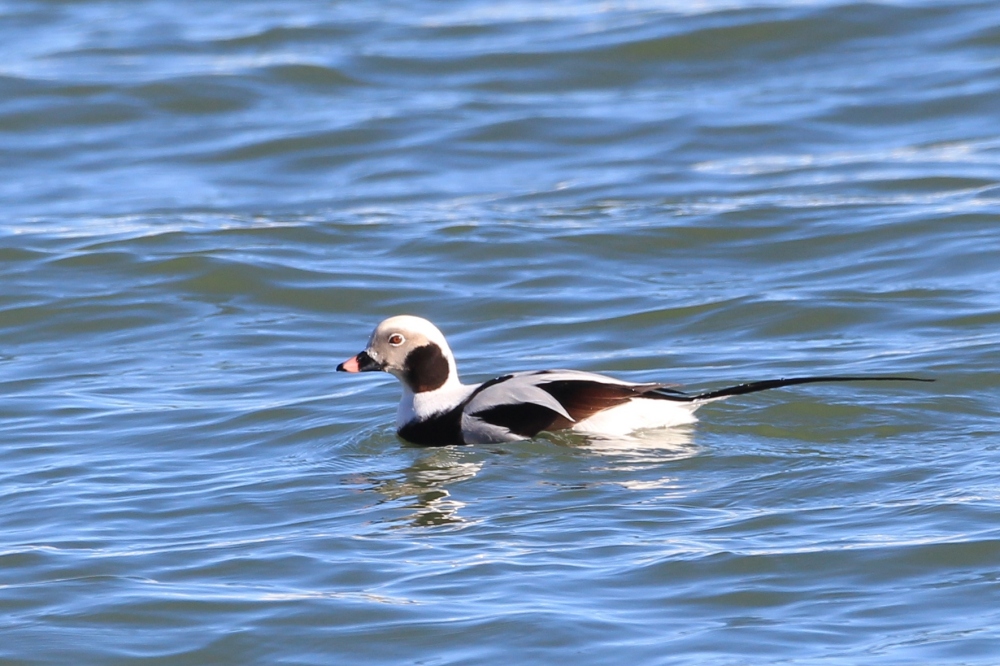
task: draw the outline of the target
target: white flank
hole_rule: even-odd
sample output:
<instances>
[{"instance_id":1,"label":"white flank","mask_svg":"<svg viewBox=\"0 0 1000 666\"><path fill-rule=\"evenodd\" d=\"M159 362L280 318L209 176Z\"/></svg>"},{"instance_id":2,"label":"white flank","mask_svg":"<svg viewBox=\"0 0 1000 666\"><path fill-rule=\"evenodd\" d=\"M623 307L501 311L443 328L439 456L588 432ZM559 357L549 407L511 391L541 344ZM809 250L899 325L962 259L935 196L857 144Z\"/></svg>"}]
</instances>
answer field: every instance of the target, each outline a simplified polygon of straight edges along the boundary
<instances>
[{"instance_id":1,"label":"white flank","mask_svg":"<svg viewBox=\"0 0 1000 666\"><path fill-rule=\"evenodd\" d=\"M629 402L600 412L573 425L572 430L589 434L612 436L626 435L638 430L671 427L697 421L694 412L702 403L681 403L658 399L638 398Z\"/></svg>"}]
</instances>

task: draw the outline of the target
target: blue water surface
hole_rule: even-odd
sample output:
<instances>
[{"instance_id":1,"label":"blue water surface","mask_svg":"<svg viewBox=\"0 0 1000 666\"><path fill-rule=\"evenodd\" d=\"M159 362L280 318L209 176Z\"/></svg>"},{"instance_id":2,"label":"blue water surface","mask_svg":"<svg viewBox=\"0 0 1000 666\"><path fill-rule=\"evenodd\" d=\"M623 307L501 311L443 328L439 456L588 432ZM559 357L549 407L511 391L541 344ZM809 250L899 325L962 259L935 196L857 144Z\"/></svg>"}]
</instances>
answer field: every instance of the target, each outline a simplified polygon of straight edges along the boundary
<instances>
[{"instance_id":1,"label":"blue water surface","mask_svg":"<svg viewBox=\"0 0 1000 666\"><path fill-rule=\"evenodd\" d=\"M391 2L369 3L0 0L0 323L0 662L7 664L553 664L995 664L1000 662L1000 390L1000 6L992 2ZM934 383L829 384L744 396L702 407L698 424L612 440L555 433L505 445L423 448L401 442L393 427L399 388L392 376L335 374L336 364L360 350L377 321L400 312L428 317L447 334L467 382L514 370L567 367L706 390L753 379L812 374L903 374L935 379Z\"/></svg>"}]
</instances>

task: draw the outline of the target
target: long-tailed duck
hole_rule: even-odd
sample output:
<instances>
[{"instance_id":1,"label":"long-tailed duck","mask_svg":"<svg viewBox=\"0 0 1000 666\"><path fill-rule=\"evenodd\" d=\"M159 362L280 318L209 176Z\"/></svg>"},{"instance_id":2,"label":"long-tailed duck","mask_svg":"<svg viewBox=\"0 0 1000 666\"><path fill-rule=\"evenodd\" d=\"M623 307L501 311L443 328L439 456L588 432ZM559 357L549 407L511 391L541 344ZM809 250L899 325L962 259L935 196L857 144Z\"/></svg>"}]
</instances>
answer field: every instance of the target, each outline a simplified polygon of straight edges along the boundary
<instances>
[{"instance_id":1,"label":"long-tailed duck","mask_svg":"<svg viewBox=\"0 0 1000 666\"><path fill-rule=\"evenodd\" d=\"M544 370L505 374L475 386L460 383L454 357L443 334L431 322L419 317L405 315L388 318L375 328L364 351L338 365L336 370L348 372L386 371L402 381L403 393L397 412L397 432L402 438L416 444L432 446L516 441L533 437L540 432L568 429L584 433L610 436L623 435L639 429L668 427L695 421L694 411L708 402L769 389L806 383L879 380L934 381L907 377L835 376L794 377L750 382L703 393L687 394L660 383L630 383L599 374L572 370Z\"/></svg>"}]
</instances>

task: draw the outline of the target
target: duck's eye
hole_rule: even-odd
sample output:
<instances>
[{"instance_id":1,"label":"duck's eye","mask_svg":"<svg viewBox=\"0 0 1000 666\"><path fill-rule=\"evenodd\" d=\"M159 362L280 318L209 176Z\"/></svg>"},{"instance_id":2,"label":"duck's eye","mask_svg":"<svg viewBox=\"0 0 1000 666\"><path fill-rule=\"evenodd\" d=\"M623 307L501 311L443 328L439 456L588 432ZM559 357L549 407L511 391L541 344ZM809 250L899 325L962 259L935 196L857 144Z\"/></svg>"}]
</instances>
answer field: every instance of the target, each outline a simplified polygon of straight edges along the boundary
<instances>
[{"instance_id":1,"label":"duck's eye","mask_svg":"<svg viewBox=\"0 0 1000 666\"><path fill-rule=\"evenodd\" d=\"M398 346L402 344L405 340L403 336L399 333L395 333L390 335L388 339L389 344L393 346Z\"/></svg>"}]
</instances>

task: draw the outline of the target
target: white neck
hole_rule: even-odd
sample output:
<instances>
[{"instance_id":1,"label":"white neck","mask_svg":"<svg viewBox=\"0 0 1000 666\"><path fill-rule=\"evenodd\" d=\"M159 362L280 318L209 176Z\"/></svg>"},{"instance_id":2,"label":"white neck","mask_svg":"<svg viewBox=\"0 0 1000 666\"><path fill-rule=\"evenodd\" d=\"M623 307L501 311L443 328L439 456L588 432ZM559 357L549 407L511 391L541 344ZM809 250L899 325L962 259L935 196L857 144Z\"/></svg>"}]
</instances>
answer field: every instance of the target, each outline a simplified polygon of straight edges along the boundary
<instances>
[{"instance_id":1,"label":"white neck","mask_svg":"<svg viewBox=\"0 0 1000 666\"><path fill-rule=\"evenodd\" d=\"M458 405L470 395L476 387L462 384L455 375L450 375L448 381L438 389L415 394L403 383L403 393L397 410L396 427L400 428L413 420L423 420L435 414L449 411Z\"/></svg>"}]
</instances>

